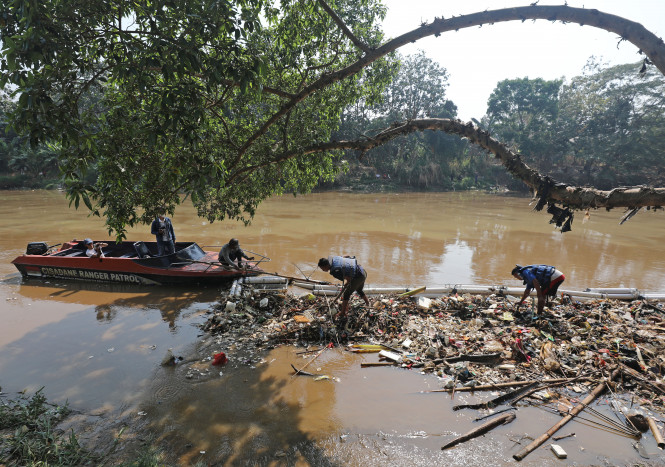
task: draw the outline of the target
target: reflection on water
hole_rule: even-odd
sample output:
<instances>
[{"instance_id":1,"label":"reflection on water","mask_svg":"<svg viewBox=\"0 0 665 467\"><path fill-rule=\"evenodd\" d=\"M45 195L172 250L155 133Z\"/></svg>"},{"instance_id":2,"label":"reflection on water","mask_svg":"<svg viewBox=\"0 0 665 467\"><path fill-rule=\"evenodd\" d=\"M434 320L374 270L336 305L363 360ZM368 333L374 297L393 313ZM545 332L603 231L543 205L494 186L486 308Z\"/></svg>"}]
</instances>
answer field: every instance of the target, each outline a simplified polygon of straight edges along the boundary
<instances>
[{"instance_id":1,"label":"reflection on water","mask_svg":"<svg viewBox=\"0 0 665 467\"><path fill-rule=\"evenodd\" d=\"M262 464L304 461L317 465L463 465L512 463L510 455L521 447L506 441L526 434L539 435L556 421L554 415L520 410L520 423L507 426L465 448L439 452L446 440L473 427L469 414L450 411L451 401L442 395L423 395L418 392L436 387L436 379L398 369L359 369L360 356L327 350L311 368L340 378L339 383L290 376L290 364L302 362L290 349L277 349L267 356L239 355L232 341L221 339L207 343L228 354L232 362L221 370L197 359L171 369L159 366L168 349L192 360L204 312L218 297L220 288L196 289L158 288L49 280L23 280L10 263L33 240L51 244L84 237L105 238L102 221L70 209L60 192L29 192L0 192L0 361L0 384L5 392L46 387L47 397L88 413L131 416L172 433L166 435L182 463L223 459L230 464L256 461ZM648 291L662 291L665 280L665 255L661 249L662 213L641 213L622 226L618 225L620 213L595 212L585 224L576 219L572 231L563 235L549 226L547 214L531 212L527 199L468 193L422 194L326 194L272 199L261 206L251 227L229 222L210 224L197 218L193 209L186 205L172 217L178 239L195 241L208 250L216 250L231 237L238 237L243 247L273 258L264 269L290 276L310 275L326 281L330 276L315 268L318 258L332 253L356 255L368 272L369 286L470 284L519 285L508 273L516 263L549 263L564 271L568 288L605 287L635 287ZM600 451L612 458L635 460L631 444L595 432L585 435L577 425L578 438L565 446L577 463L604 463ZM531 465L556 465L547 451L541 449L527 458ZM152 240L147 226L129 230L129 240ZM192 365L201 369L191 380L185 374ZM472 395L455 395L455 400L472 400ZM142 419L137 414L141 409L149 414Z\"/></svg>"}]
</instances>

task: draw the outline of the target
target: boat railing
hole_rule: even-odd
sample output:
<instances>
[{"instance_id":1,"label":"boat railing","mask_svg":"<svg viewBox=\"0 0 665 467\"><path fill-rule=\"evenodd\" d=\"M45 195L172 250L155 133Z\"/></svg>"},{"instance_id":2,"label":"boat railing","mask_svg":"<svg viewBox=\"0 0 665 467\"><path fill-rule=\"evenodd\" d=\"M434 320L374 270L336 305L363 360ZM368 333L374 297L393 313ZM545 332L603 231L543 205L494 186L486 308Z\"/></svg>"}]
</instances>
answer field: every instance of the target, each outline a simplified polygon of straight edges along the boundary
<instances>
[{"instance_id":1,"label":"boat railing","mask_svg":"<svg viewBox=\"0 0 665 467\"><path fill-rule=\"evenodd\" d=\"M266 263L271 261L271 258L268 257L264 255L248 250L244 250L244 251L253 255L260 256L262 259L254 263L254 267L258 267L260 263L265 262L267 262Z\"/></svg>"}]
</instances>

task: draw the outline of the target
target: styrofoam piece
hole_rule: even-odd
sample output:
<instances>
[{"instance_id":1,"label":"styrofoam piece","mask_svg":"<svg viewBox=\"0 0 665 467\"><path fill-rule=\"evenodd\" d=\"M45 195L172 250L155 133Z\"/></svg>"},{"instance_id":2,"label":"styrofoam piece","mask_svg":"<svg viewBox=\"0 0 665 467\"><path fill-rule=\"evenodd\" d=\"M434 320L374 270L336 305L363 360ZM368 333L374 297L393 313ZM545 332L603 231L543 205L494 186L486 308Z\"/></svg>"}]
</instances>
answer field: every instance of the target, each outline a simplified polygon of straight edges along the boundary
<instances>
[{"instance_id":1,"label":"styrofoam piece","mask_svg":"<svg viewBox=\"0 0 665 467\"><path fill-rule=\"evenodd\" d=\"M422 309L426 310L430 308L432 300L428 297L420 296L419 298L418 296L417 306Z\"/></svg>"},{"instance_id":2,"label":"styrofoam piece","mask_svg":"<svg viewBox=\"0 0 665 467\"><path fill-rule=\"evenodd\" d=\"M563 459L567 458L567 454L564 449L560 446L556 444L551 444L551 449L554 453L559 459Z\"/></svg>"},{"instance_id":3,"label":"styrofoam piece","mask_svg":"<svg viewBox=\"0 0 665 467\"><path fill-rule=\"evenodd\" d=\"M399 364L402 360L402 356L394 352L389 351L385 350L381 350L379 353L379 356L393 361Z\"/></svg>"}]
</instances>

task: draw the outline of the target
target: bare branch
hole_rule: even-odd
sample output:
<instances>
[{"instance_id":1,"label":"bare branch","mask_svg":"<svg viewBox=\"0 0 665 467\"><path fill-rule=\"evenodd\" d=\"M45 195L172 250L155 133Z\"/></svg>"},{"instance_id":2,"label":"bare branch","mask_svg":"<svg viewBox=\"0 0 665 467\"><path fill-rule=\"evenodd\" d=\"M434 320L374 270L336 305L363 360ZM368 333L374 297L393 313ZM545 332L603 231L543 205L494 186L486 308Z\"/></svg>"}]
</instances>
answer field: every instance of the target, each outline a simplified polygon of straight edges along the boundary
<instances>
[{"instance_id":1,"label":"bare branch","mask_svg":"<svg viewBox=\"0 0 665 467\"><path fill-rule=\"evenodd\" d=\"M343 21L330 7L324 0L318 0L323 9L324 9L333 20L347 37L351 40L354 45L360 49L366 54L370 53L371 49L364 43L353 34Z\"/></svg>"},{"instance_id":2,"label":"bare branch","mask_svg":"<svg viewBox=\"0 0 665 467\"><path fill-rule=\"evenodd\" d=\"M526 183L532 190L552 202L558 202L572 209L604 208L609 209L619 207L633 208L650 206L655 207L665 206L665 188L657 188L640 186L618 188L608 191L585 187L576 187L557 182L549 177L541 174L524 163L520 155L490 136L488 132L479 128L471 122L465 123L459 120L433 118L406 121L397 123L370 139L347 141L335 141L317 144L298 150L287 151L259 164L246 167L231 174L227 182L229 184L241 175L300 156L338 150L356 150L362 153L379 146L395 138L418 131L437 130L463 137L494 154L509 172Z\"/></svg>"}]
</instances>

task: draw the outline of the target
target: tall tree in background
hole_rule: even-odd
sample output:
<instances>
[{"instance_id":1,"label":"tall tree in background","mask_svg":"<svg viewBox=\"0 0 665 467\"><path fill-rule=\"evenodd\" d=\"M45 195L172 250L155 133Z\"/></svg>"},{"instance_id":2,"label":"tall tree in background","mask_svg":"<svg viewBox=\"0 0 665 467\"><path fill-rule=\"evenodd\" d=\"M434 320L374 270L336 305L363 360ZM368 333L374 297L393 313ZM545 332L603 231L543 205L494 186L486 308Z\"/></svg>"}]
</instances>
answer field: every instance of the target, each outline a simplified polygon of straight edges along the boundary
<instances>
[{"instance_id":1,"label":"tall tree in background","mask_svg":"<svg viewBox=\"0 0 665 467\"><path fill-rule=\"evenodd\" d=\"M546 81L541 78L534 79L523 78L500 81L488 99L487 122L489 131L505 143L513 146L521 153L530 156L529 160L542 171L548 171L558 160L563 149L560 135L558 131L559 93L563 80Z\"/></svg>"},{"instance_id":2,"label":"tall tree in background","mask_svg":"<svg viewBox=\"0 0 665 467\"><path fill-rule=\"evenodd\" d=\"M442 66L426 56L424 52L420 51L414 55L398 56L400 65L392 81L385 89L377 103L373 105L363 102L350 106L343 115L343 124L337 137L353 139L363 135L371 136L390 126L393 122L423 118L456 118L457 109L453 102L446 98L446 91L448 84L448 73ZM381 174L387 174L407 185L422 188L429 188L434 185L453 187L448 181L451 173L449 162L460 154L464 143L458 138L438 132L426 132L411 135L387 143L368 152L362 162L373 167Z\"/></svg>"},{"instance_id":3,"label":"tall tree in background","mask_svg":"<svg viewBox=\"0 0 665 467\"><path fill-rule=\"evenodd\" d=\"M58 148L45 144L34 146L29 144L28 137L17 134L9 125L9 117L17 106L4 91L0 91L0 173L9 174L2 179L0 187L4 188L39 186L42 180L53 181L59 175L58 166Z\"/></svg>"},{"instance_id":4,"label":"tall tree in background","mask_svg":"<svg viewBox=\"0 0 665 467\"><path fill-rule=\"evenodd\" d=\"M584 75L572 79L571 84L563 86L560 106L561 112L560 121L568 142L568 165L583 175L577 183L592 183L603 190L616 185L631 185L641 183L665 185L665 150L662 145L665 138L665 77L655 70L645 69L645 73L636 73L639 64L630 64L608 67L593 61L586 66Z\"/></svg>"}]
</instances>

